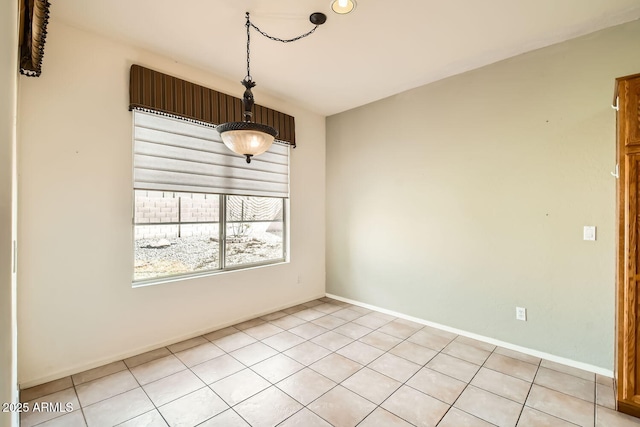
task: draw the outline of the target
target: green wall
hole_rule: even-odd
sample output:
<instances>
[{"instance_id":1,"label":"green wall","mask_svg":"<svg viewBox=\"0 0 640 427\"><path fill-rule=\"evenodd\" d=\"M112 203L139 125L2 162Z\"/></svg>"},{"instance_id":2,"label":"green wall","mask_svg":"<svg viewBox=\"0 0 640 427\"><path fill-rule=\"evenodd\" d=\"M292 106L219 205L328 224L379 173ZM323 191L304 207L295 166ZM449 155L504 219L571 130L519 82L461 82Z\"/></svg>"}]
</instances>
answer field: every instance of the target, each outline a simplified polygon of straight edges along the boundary
<instances>
[{"instance_id":1,"label":"green wall","mask_svg":"<svg viewBox=\"0 0 640 427\"><path fill-rule=\"evenodd\" d=\"M615 288L615 180L609 173L615 168L615 112L611 107L615 77L640 72L640 22L632 22L519 56L396 95L395 96L327 118L327 292L466 331L610 370L614 368ZM581 240L584 225L597 225L597 242ZM515 306L527 307L528 322L515 321Z\"/></svg>"}]
</instances>

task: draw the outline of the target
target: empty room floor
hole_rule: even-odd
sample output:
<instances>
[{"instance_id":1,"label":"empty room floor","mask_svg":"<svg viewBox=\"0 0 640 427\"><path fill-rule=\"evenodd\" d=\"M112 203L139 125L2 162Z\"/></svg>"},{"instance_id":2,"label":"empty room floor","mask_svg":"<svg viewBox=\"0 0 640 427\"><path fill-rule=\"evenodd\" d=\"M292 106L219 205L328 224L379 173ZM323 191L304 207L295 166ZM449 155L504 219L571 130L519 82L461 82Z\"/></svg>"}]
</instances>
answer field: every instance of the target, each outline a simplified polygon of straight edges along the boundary
<instances>
[{"instance_id":1,"label":"empty room floor","mask_svg":"<svg viewBox=\"0 0 640 427\"><path fill-rule=\"evenodd\" d=\"M36 408L70 409L68 413L43 411L22 413L21 427L130 426L357 426L364 427L410 426L469 427L482 426L640 426L640 420L615 412L612 379L503 348L328 298L322 298L127 359L22 391L20 400Z\"/></svg>"}]
</instances>

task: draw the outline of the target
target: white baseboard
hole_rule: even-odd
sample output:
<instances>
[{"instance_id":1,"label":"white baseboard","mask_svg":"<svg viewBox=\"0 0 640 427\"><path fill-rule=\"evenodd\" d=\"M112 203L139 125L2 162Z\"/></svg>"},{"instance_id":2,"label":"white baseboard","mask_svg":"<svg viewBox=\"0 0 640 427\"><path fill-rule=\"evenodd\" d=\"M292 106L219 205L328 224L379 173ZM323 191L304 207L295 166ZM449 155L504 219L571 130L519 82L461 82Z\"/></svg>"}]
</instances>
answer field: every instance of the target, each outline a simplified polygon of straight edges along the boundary
<instances>
[{"instance_id":1,"label":"white baseboard","mask_svg":"<svg viewBox=\"0 0 640 427\"><path fill-rule=\"evenodd\" d=\"M19 389L22 390L66 377L122 360L160 348L213 332L217 330L259 317L303 303L324 297L324 293L311 298L306 298L252 314L243 316L202 330L166 340L150 345L145 346L122 353L67 369L39 378L20 382Z\"/></svg>"},{"instance_id":2,"label":"white baseboard","mask_svg":"<svg viewBox=\"0 0 640 427\"><path fill-rule=\"evenodd\" d=\"M521 346L451 327L422 319L410 316L390 310L342 297L327 293L325 297L348 303L414 322L484 342L554 362L576 368L591 372L611 378L614 376L613 371L589 364L558 356Z\"/></svg>"}]
</instances>

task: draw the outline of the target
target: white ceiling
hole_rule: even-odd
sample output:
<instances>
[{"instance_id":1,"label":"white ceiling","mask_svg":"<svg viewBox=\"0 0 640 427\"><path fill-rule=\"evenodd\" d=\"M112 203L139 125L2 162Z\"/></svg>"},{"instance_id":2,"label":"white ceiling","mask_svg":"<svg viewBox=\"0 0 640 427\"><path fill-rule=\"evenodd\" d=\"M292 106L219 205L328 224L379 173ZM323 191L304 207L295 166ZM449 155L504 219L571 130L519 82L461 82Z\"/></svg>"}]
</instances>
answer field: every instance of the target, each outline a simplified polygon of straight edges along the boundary
<instances>
[{"instance_id":1,"label":"white ceiling","mask_svg":"<svg viewBox=\"0 0 640 427\"><path fill-rule=\"evenodd\" d=\"M324 115L335 114L434 81L532 50L615 25L640 18L640 0L406 0L402 1L360 0L354 13L340 16L330 12L330 0L62 0L52 2L51 10L52 18L165 55L179 62L202 68L223 77L239 81L246 75L246 43L245 12L249 10L253 22L264 31L282 38L294 37L313 28L307 17L315 11L327 13L328 21L309 37L293 43L284 44L268 40L252 30L251 49L251 73L258 86L255 92L258 104L261 90ZM238 97L244 89L238 83Z\"/></svg>"}]
</instances>

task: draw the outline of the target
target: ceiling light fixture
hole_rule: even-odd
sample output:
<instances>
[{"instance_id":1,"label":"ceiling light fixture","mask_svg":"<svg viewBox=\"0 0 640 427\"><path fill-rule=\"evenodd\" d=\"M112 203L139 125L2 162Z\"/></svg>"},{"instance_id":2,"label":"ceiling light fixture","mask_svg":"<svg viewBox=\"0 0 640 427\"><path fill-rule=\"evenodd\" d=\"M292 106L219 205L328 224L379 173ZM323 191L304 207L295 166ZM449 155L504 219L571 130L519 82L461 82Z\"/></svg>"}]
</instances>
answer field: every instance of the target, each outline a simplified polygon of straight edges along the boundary
<instances>
[{"instance_id":1,"label":"ceiling light fixture","mask_svg":"<svg viewBox=\"0 0 640 427\"><path fill-rule=\"evenodd\" d=\"M250 14L246 11L247 51L247 74L241 83L245 88L242 101L243 107L243 121L223 123L217 126L216 130L220 133L223 143L231 150L246 157L246 162L250 163L252 157L262 154L269 149L278 133L273 127L251 121L254 102L252 89L256 84L253 80L250 71L250 28L252 27L262 35L272 40L286 43L296 41L311 34L326 21L326 15L318 12L312 14L309 19L315 26L312 30L300 36L285 40L271 36L261 30L250 21Z\"/></svg>"},{"instance_id":2,"label":"ceiling light fixture","mask_svg":"<svg viewBox=\"0 0 640 427\"><path fill-rule=\"evenodd\" d=\"M340 14L347 14L353 11L357 5L355 0L333 0L331 4L331 8L335 13Z\"/></svg>"}]
</instances>

